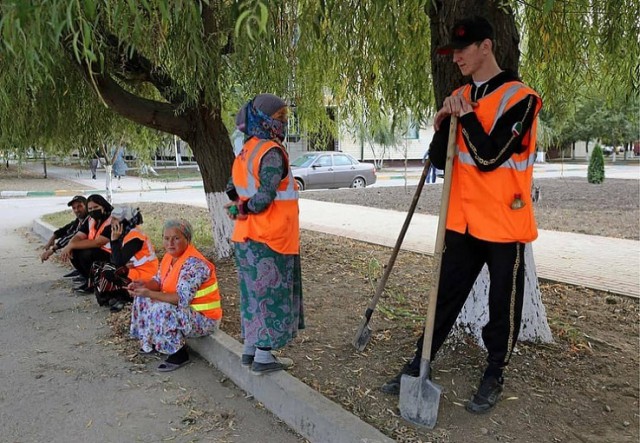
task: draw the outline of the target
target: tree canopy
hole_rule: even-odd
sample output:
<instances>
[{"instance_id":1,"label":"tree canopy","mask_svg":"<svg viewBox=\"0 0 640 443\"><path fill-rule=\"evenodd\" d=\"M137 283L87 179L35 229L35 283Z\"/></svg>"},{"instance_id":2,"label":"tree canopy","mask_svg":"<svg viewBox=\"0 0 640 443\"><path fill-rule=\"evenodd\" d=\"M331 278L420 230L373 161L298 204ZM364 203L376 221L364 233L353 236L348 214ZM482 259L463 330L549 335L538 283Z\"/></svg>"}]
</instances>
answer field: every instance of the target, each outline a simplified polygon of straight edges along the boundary
<instances>
[{"instance_id":1,"label":"tree canopy","mask_svg":"<svg viewBox=\"0 0 640 443\"><path fill-rule=\"evenodd\" d=\"M3 71L0 75L0 114L4 138L32 144L43 140L65 144L72 138L86 144L88 138L102 139L103 129L114 134L129 128L105 109L103 100L87 87L98 82L87 72L106 74L133 99L151 101L147 105L172 104L157 109L157 121L143 121L125 110L117 110L118 114L153 128L183 135L186 129L161 120L163 112L176 113L203 100L212 109L221 109L226 122L244 99L256 93L269 90L293 101L305 129L311 128L326 117L321 108L329 99L347 112L366 103L368 112L391 111L422 116L434 106L428 8L453 8L445 2L418 1L272 1L156 0L2 1L0 6ZM522 37L521 75L551 103L564 103L586 85L590 93L604 96L614 87L636 93L638 89L639 29L639 2L635 0L535 0L491 2L493 7L514 15Z\"/></svg>"}]
</instances>

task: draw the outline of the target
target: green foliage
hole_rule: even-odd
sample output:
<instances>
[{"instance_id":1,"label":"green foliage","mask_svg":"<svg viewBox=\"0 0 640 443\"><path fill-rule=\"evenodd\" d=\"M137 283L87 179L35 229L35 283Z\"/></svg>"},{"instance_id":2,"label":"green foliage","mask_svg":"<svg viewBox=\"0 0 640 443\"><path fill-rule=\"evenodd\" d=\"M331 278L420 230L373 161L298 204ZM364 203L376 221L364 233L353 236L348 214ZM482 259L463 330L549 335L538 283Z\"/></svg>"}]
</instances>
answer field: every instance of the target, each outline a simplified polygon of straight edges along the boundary
<instances>
[{"instance_id":1,"label":"green foliage","mask_svg":"<svg viewBox=\"0 0 640 443\"><path fill-rule=\"evenodd\" d=\"M221 111L228 126L243 100L262 91L278 94L295 104L302 132L335 132L335 125L328 119L324 106L339 105L338 122L348 117L372 122L383 113L401 118L410 114L421 122L434 109L431 69L430 26L425 10L431 3L424 0L389 1L243 0L81 0L7 0L0 2L0 128L0 146L18 148L33 145L60 152L123 140L133 149L154 150L160 136L155 131L135 129L135 125L106 108L107 98L98 96L89 86L80 67L90 67L90 82L96 85L96 74L108 73L133 98L143 98L146 104L172 103L176 113L189 109ZM571 115L564 104L573 102L576 92L582 88L605 98L638 93L639 0L529 0L504 0L501 6L514 11L522 38L522 72L524 79L541 92L546 106L560 116ZM437 2L454 13L456 2ZM141 69L140 56L144 57L152 69ZM153 76L161 77L162 81L151 81Z\"/></svg>"},{"instance_id":2,"label":"green foliage","mask_svg":"<svg viewBox=\"0 0 640 443\"><path fill-rule=\"evenodd\" d=\"M588 169L587 178L588 182L594 184L599 184L603 182L605 178L604 159L603 151L601 146L598 143L594 148L590 158Z\"/></svg>"}]
</instances>

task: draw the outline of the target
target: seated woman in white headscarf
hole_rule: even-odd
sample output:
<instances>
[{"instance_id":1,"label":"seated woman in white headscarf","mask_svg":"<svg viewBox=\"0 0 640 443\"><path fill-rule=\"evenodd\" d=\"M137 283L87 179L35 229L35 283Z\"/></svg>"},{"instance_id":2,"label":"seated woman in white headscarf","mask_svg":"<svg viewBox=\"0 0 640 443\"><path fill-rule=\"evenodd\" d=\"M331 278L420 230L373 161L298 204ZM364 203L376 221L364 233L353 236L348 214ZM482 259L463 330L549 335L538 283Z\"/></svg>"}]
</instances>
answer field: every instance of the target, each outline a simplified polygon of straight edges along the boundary
<instances>
[{"instance_id":1,"label":"seated woman in white headscarf","mask_svg":"<svg viewBox=\"0 0 640 443\"><path fill-rule=\"evenodd\" d=\"M149 353L155 351L169 356L157 367L160 372L172 371L186 364L189 360L185 338L209 335L218 328L222 315L220 296L214 265L203 256L192 244L192 228L188 221L182 220L169 220L164 223L163 234L163 245L166 250L157 275L149 280L135 280L128 287L130 295L135 298L133 302L130 332L132 337L140 340L141 353Z\"/></svg>"}]
</instances>

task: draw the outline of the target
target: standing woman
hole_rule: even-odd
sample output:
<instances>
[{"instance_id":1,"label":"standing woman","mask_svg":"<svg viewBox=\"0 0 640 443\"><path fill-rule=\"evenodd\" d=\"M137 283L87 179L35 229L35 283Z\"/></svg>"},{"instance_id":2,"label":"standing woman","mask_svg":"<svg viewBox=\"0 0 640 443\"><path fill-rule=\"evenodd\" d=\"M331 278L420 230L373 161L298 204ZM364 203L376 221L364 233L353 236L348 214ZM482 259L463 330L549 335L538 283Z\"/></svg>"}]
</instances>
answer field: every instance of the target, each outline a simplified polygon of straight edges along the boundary
<instances>
[{"instance_id":1,"label":"standing woman","mask_svg":"<svg viewBox=\"0 0 640 443\"><path fill-rule=\"evenodd\" d=\"M177 369L190 361L185 342L186 337L197 337L211 334L218 328L222 315L219 290L214 265L205 258L192 244L192 227L186 220L169 220L164 223L163 234L163 244L165 251L157 276L149 280L136 280L128 286L130 295L135 298L132 309L130 332L131 336L140 340L141 353L150 353L154 351L169 355L158 367L159 372L168 372Z\"/></svg>"},{"instance_id":2,"label":"standing woman","mask_svg":"<svg viewBox=\"0 0 640 443\"><path fill-rule=\"evenodd\" d=\"M227 205L228 215L236 221L232 239L234 243L240 290L241 324L244 343L242 358L242 366L250 366L253 373L257 375L286 369L294 363L289 359L275 357L270 351L282 348L290 342L304 326L299 248L298 190L289 165L288 156L283 145L287 123L287 104L275 95L261 93L243 107L236 118L236 125L246 136L243 148L234 161L231 182L227 192L233 201Z\"/></svg>"}]
</instances>

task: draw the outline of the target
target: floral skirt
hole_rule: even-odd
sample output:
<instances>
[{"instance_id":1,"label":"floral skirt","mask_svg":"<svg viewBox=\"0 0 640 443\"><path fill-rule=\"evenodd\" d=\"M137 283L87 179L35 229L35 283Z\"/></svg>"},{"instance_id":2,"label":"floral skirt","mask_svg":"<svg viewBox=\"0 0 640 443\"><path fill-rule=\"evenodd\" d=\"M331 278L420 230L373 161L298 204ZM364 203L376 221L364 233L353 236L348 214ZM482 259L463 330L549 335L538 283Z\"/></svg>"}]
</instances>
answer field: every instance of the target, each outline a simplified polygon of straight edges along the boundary
<instances>
[{"instance_id":1,"label":"floral skirt","mask_svg":"<svg viewBox=\"0 0 640 443\"><path fill-rule=\"evenodd\" d=\"M135 297L132 308L130 331L131 337L140 340L141 349L145 352L149 352L153 350L166 354L172 354L178 351L185 343L186 337L198 337L212 334L219 327L219 321L210 319L188 307L181 308L172 304L153 300L145 297Z\"/></svg>"},{"instance_id":2,"label":"floral skirt","mask_svg":"<svg viewBox=\"0 0 640 443\"><path fill-rule=\"evenodd\" d=\"M304 326L300 259L299 255L285 255L275 252L263 243L248 240L242 243L235 243L235 258L238 271L242 336L245 343L259 347L282 348L290 342Z\"/></svg>"}]
</instances>

